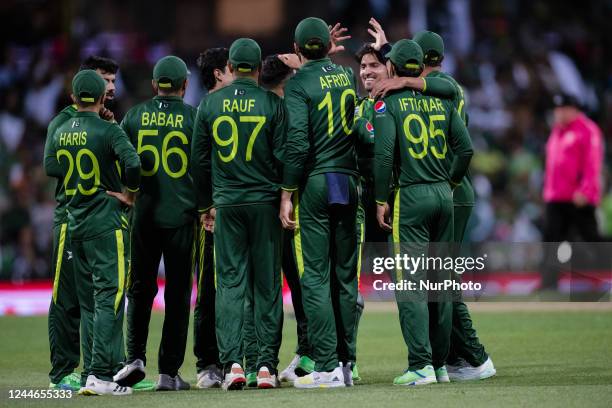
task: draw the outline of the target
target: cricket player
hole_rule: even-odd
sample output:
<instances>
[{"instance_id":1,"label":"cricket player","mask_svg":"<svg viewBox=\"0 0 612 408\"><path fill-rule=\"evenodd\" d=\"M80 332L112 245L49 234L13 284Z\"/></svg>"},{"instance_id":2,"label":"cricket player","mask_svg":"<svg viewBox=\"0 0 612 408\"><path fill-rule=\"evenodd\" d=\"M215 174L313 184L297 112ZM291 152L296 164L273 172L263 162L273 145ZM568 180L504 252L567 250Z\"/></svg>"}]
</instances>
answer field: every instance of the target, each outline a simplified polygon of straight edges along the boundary
<instances>
[{"instance_id":1,"label":"cricket player","mask_svg":"<svg viewBox=\"0 0 612 408\"><path fill-rule=\"evenodd\" d=\"M293 358L289 364L279 375L279 380L285 382L292 382L300 376L307 375L314 370L315 362L310 358L311 348L308 340L307 327L307 322L302 301L302 294L299 277L291 242L293 231L283 230L283 245L282 270L291 292L292 302L296 323L298 344ZM282 57L286 55L270 55L264 59L261 76L261 82L264 87L284 99L284 87L294 71ZM249 379L247 374L247 384Z\"/></svg>"},{"instance_id":2,"label":"cricket player","mask_svg":"<svg viewBox=\"0 0 612 408\"><path fill-rule=\"evenodd\" d=\"M73 117L58 127L45 155L45 170L48 175L62 179L67 203L65 208L72 249L76 287L80 309L84 364L83 374L87 376L81 393L87 395L129 395L133 390L111 381L123 356L123 332L124 289L126 274L129 268L129 248L127 208L134 203L140 180L140 161L133 147L120 127L98 117L103 103L106 85L101 76L93 70L83 70L76 74L72 82L72 88L77 110ZM122 193L120 168L124 174L127 191Z\"/></svg>"},{"instance_id":3,"label":"cricket player","mask_svg":"<svg viewBox=\"0 0 612 408\"><path fill-rule=\"evenodd\" d=\"M484 379L495 375L496 371L492 361L481 344L473 327L471 319L467 306L461 299L461 292L457 291L454 295L452 316L453 324L451 335L451 344L447 364L448 373L451 380L462 381ZM466 125L468 121L466 101L462 87L448 74L440 70L444 56L444 46L443 39L436 33L429 31L422 31L416 34L413 38L422 48L424 55L424 69L421 76L429 91L441 97L450 98L457 111ZM453 192L454 232L453 240L458 250L463 241L468 222L473 209L475 197L469 171ZM401 77L383 81L374 92L377 96L393 90L411 87L411 82L414 78ZM439 88L439 79L444 79L451 85L451 89Z\"/></svg>"},{"instance_id":4,"label":"cricket player","mask_svg":"<svg viewBox=\"0 0 612 408\"><path fill-rule=\"evenodd\" d=\"M198 388L209 388L220 387L223 380L217 344L215 324L215 292L213 254L213 234L205 230L202 223L199 228L198 241L197 297L194 313L194 353L196 357L197 383ZM227 48L221 47L208 49L199 56L197 63L200 70L202 82L209 93L203 97L200 106L204 106L207 96L228 85L233 81L233 77L227 65L229 52Z\"/></svg>"},{"instance_id":5,"label":"cricket player","mask_svg":"<svg viewBox=\"0 0 612 408\"><path fill-rule=\"evenodd\" d=\"M234 41L229 51L229 67L234 77L232 84L208 96L198 112L194 134L192 170L196 184L199 208L206 210L207 226L214 219L215 242L216 296L216 326L221 365L225 368L222 387L226 390L242 389L246 382L243 366L244 354L244 340L245 300L248 292L252 292L254 322L258 348L257 371L257 388L273 388L278 386L277 367L282 328L281 257L281 226L277 216L280 181L279 162L282 143L286 128L284 107L280 98L260 87L258 81L261 65L261 49L253 39L242 38Z\"/></svg>"},{"instance_id":6,"label":"cricket player","mask_svg":"<svg viewBox=\"0 0 612 408\"><path fill-rule=\"evenodd\" d=\"M453 242L453 206L451 186L459 185L467 170L472 154L471 142L465 125L450 100L444 100L424 95L415 91L405 90L389 95L375 105L374 126L376 130L375 153L375 185L378 221L381 227L391 230L394 244L409 243L417 256L426 251L428 242ZM419 385L450 381L444 365L448 352L452 322L451 317L452 309L449 301L428 302L427 293L419 287L419 283L428 279L426 268L410 271L398 270L396 280L404 279L416 283L415 289L406 296L396 293L403 335L408 348L409 367L404 374L393 379L395 385ZM396 43L388 54L387 65L390 77L417 77L423 69L423 52L416 42L404 39ZM397 155L400 167L393 209L393 228L389 224L389 209L388 200L394 159ZM436 280L445 279L441 270L437 272Z\"/></svg>"},{"instance_id":7,"label":"cricket player","mask_svg":"<svg viewBox=\"0 0 612 408\"><path fill-rule=\"evenodd\" d=\"M152 85L157 96L130 109L120 124L139 153L142 165L142 179L140 196L134 210L131 234L132 252L131 272L128 280L127 343L127 365L113 378L120 384L129 386L141 380L145 375L147 338L152 307L157 290L157 275L161 256L164 260L166 282L164 294L165 315L158 357L159 378L156 387L157 391L187 390L191 387L177 373L184 359L188 331L193 268L195 260L196 225L195 193L189 169L190 145L196 110L182 101L188 82L188 71L185 62L176 56L165 56L154 65Z\"/></svg>"},{"instance_id":8,"label":"cricket player","mask_svg":"<svg viewBox=\"0 0 612 408\"><path fill-rule=\"evenodd\" d=\"M68 222L65 210L67 202L64 187L63 179L59 178L57 183L55 195L57 205L54 213L53 246L52 266L54 270L53 293L48 316L48 326L50 350L51 370L49 374L50 382L50 388L60 388L78 391L81 384L81 376L73 371L80 363L80 339L79 335L80 311L73 267L73 258L68 228ZM104 104L110 104L114 98L115 86L115 79L118 68L117 62L107 58L96 56L90 56L81 65L80 70L89 69L95 70L106 82ZM49 149L55 132L57 128L75 115L77 111L77 105L73 104L66 107L50 122L47 131L45 150ZM113 113L103 105L99 113L102 118L112 121L114 117ZM82 377L83 384L87 377Z\"/></svg>"},{"instance_id":9,"label":"cricket player","mask_svg":"<svg viewBox=\"0 0 612 408\"><path fill-rule=\"evenodd\" d=\"M356 222L358 175L353 127L356 98L355 78L351 70L332 63L328 56L332 44L327 24L319 18L310 17L301 21L296 28L294 47L304 64L285 86L285 102L288 112L288 131L285 146L282 195L280 217L284 227L294 231L293 244L303 296L303 304L308 323L308 336L312 349L312 357L315 362L315 371L294 381L294 386L300 388L342 387L352 384L351 368L355 361L355 327L357 316L357 249Z\"/></svg>"}]
</instances>

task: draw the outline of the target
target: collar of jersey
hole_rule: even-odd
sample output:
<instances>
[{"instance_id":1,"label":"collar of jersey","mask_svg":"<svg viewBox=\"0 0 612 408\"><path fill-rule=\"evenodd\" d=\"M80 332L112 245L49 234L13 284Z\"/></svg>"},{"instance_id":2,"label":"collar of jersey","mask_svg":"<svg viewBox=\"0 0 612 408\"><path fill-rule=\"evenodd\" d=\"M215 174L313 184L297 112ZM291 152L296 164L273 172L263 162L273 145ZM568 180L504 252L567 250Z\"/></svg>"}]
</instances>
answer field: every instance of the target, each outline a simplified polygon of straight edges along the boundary
<instances>
[{"instance_id":1,"label":"collar of jersey","mask_svg":"<svg viewBox=\"0 0 612 408\"><path fill-rule=\"evenodd\" d=\"M257 82L254 80L250 78L243 77L241 78L237 78L233 80L232 84L240 84L257 86Z\"/></svg>"},{"instance_id":2,"label":"collar of jersey","mask_svg":"<svg viewBox=\"0 0 612 408\"><path fill-rule=\"evenodd\" d=\"M302 65L302 68L305 68L311 66L323 64L329 64L331 63L331 59L327 57L326 58L315 60L313 60L309 61Z\"/></svg>"},{"instance_id":3,"label":"collar of jersey","mask_svg":"<svg viewBox=\"0 0 612 408\"><path fill-rule=\"evenodd\" d=\"M154 100L158 100L162 99L167 100L181 100L183 99L179 96L171 95L158 95L153 97Z\"/></svg>"},{"instance_id":4,"label":"collar of jersey","mask_svg":"<svg viewBox=\"0 0 612 408\"><path fill-rule=\"evenodd\" d=\"M75 114L76 116L85 117L90 116L94 117L98 117L99 115L99 114L95 112L85 111L76 111Z\"/></svg>"}]
</instances>

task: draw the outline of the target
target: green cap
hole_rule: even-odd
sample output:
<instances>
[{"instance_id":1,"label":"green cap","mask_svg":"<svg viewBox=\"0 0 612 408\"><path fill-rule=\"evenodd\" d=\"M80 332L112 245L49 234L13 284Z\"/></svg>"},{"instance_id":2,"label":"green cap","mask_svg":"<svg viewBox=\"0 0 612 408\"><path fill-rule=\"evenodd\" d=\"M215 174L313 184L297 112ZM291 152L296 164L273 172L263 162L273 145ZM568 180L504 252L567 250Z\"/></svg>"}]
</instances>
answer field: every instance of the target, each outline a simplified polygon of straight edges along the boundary
<instances>
[{"instance_id":1,"label":"green cap","mask_svg":"<svg viewBox=\"0 0 612 408\"><path fill-rule=\"evenodd\" d=\"M99 100L100 97L105 94L106 86L105 80L95 71L90 69L86 69L78 72L74 77L72 81L72 91L74 96L83 102L93 103Z\"/></svg>"},{"instance_id":2,"label":"green cap","mask_svg":"<svg viewBox=\"0 0 612 408\"><path fill-rule=\"evenodd\" d=\"M233 42L229 50L229 61L235 68L239 72L251 72L261 65L261 49L257 42L249 38L239 38Z\"/></svg>"},{"instance_id":3,"label":"green cap","mask_svg":"<svg viewBox=\"0 0 612 408\"><path fill-rule=\"evenodd\" d=\"M327 45L330 41L330 34L328 25L324 20L314 17L309 17L302 20L297 26L295 32L295 41L299 47L308 48L308 41L315 39L319 39L323 44Z\"/></svg>"},{"instance_id":4,"label":"green cap","mask_svg":"<svg viewBox=\"0 0 612 408\"><path fill-rule=\"evenodd\" d=\"M436 62L441 61L444 55L444 44L443 40L441 36L434 32L428 31L420 31L414 35L413 40L418 43L421 48L424 55L425 60L429 62Z\"/></svg>"},{"instance_id":5,"label":"green cap","mask_svg":"<svg viewBox=\"0 0 612 408\"><path fill-rule=\"evenodd\" d=\"M408 69L417 69L421 67L423 63L423 53L419 45L415 41L407 39L402 39L394 44L389 52L384 56L391 60L396 66Z\"/></svg>"},{"instance_id":6,"label":"green cap","mask_svg":"<svg viewBox=\"0 0 612 408\"><path fill-rule=\"evenodd\" d=\"M185 63L181 58L174 56L166 56L159 60L155 65L153 71L153 78L158 84L159 88L179 88L187 78L189 72Z\"/></svg>"}]
</instances>

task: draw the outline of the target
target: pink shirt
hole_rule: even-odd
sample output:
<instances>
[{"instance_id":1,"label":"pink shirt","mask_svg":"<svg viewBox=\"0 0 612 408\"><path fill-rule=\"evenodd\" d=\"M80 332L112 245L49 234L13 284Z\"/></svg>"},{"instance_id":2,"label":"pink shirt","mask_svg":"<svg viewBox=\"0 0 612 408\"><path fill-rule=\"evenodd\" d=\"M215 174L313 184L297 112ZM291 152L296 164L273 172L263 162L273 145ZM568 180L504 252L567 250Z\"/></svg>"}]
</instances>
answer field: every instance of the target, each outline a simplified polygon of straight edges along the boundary
<instances>
[{"instance_id":1,"label":"pink shirt","mask_svg":"<svg viewBox=\"0 0 612 408\"><path fill-rule=\"evenodd\" d=\"M589 204L596 206L600 203L602 184L601 177L604 147L601 131L597 125L582 113L577 118L564 127L558 125L554 126L546 145L546 166L544 190L544 201L549 202L572 202L575 193L580 192L586 197Z\"/></svg>"}]
</instances>

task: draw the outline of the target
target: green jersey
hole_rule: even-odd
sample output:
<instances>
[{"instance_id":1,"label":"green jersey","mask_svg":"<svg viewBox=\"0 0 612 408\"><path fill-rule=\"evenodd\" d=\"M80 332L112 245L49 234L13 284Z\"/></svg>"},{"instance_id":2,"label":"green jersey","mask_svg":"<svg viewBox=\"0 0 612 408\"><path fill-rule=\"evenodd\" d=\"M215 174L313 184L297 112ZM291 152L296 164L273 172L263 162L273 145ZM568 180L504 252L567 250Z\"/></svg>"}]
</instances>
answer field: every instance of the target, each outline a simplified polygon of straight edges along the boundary
<instances>
[{"instance_id":1,"label":"green jersey","mask_svg":"<svg viewBox=\"0 0 612 408\"><path fill-rule=\"evenodd\" d=\"M67 202L66 213L72 240L80 240L93 239L114 229L127 228L127 220L124 207L120 201L106 193L108 191L121 192L121 177L115 161L119 160L121 168L125 171L126 186L131 191L138 191L140 176L140 162L137 154L126 135L118 125L101 119L96 112L76 112L73 118L66 121L57 128L44 159L45 170L48 175L62 179Z\"/></svg>"},{"instance_id":2,"label":"green jersey","mask_svg":"<svg viewBox=\"0 0 612 408\"><path fill-rule=\"evenodd\" d=\"M337 172L358 175L355 149L356 139L353 130L356 101L355 80L352 70L332 63L329 58L319 60L310 61L303 65L285 86L285 104L288 114L287 140L285 146L283 189L294 190L304 177L328 172Z\"/></svg>"},{"instance_id":3,"label":"green jersey","mask_svg":"<svg viewBox=\"0 0 612 408\"><path fill-rule=\"evenodd\" d=\"M258 203L276 202L279 198L280 182L280 162L282 155L282 146L286 130L286 113L281 99L273 93L262 88L252 79L240 78L233 81L232 84L206 96L199 105L193 138L192 165L198 200L198 207L201 212L208 210L212 206L218 207Z\"/></svg>"},{"instance_id":4,"label":"green jersey","mask_svg":"<svg viewBox=\"0 0 612 408\"><path fill-rule=\"evenodd\" d=\"M195 108L183 102L180 96L157 96L130 109L122 121L121 126L137 150L141 161L141 182L140 193L134 209L135 219L153 223L159 228L178 228L194 220L195 212L195 195L192 177L189 171L189 165L191 153L191 142L196 112Z\"/></svg>"},{"instance_id":5,"label":"green jersey","mask_svg":"<svg viewBox=\"0 0 612 408\"><path fill-rule=\"evenodd\" d=\"M44 156L47 157L53 141L53 136L58 128L69 119L75 116L77 109L75 104L66 107L54 117L48 126L44 152ZM62 224L66 222L66 206L67 202L64 187L63 179L60 176L57 180L55 192L55 197L57 204L54 214L54 225Z\"/></svg>"},{"instance_id":6,"label":"green jersey","mask_svg":"<svg viewBox=\"0 0 612 408\"><path fill-rule=\"evenodd\" d=\"M473 152L471 142L464 123L454 107L452 101L424 95L415 91L403 90L392 94L374 104L374 126L376 130L375 149L375 177L376 201L382 203L386 202L389 195L389 185L396 154L399 165L399 188L414 184L433 183L447 181L458 184L466 172Z\"/></svg>"},{"instance_id":7,"label":"green jersey","mask_svg":"<svg viewBox=\"0 0 612 408\"><path fill-rule=\"evenodd\" d=\"M467 127L468 121L467 108L462 87L448 74L440 71L432 71L426 77L428 82L441 78L446 80L451 83L455 91L452 97L453 104L459 114ZM453 192L453 197L454 205L463 206L473 206L475 201L475 196L473 186L471 180L469 169L463 179Z\"/></svg>"}]
</instances>

